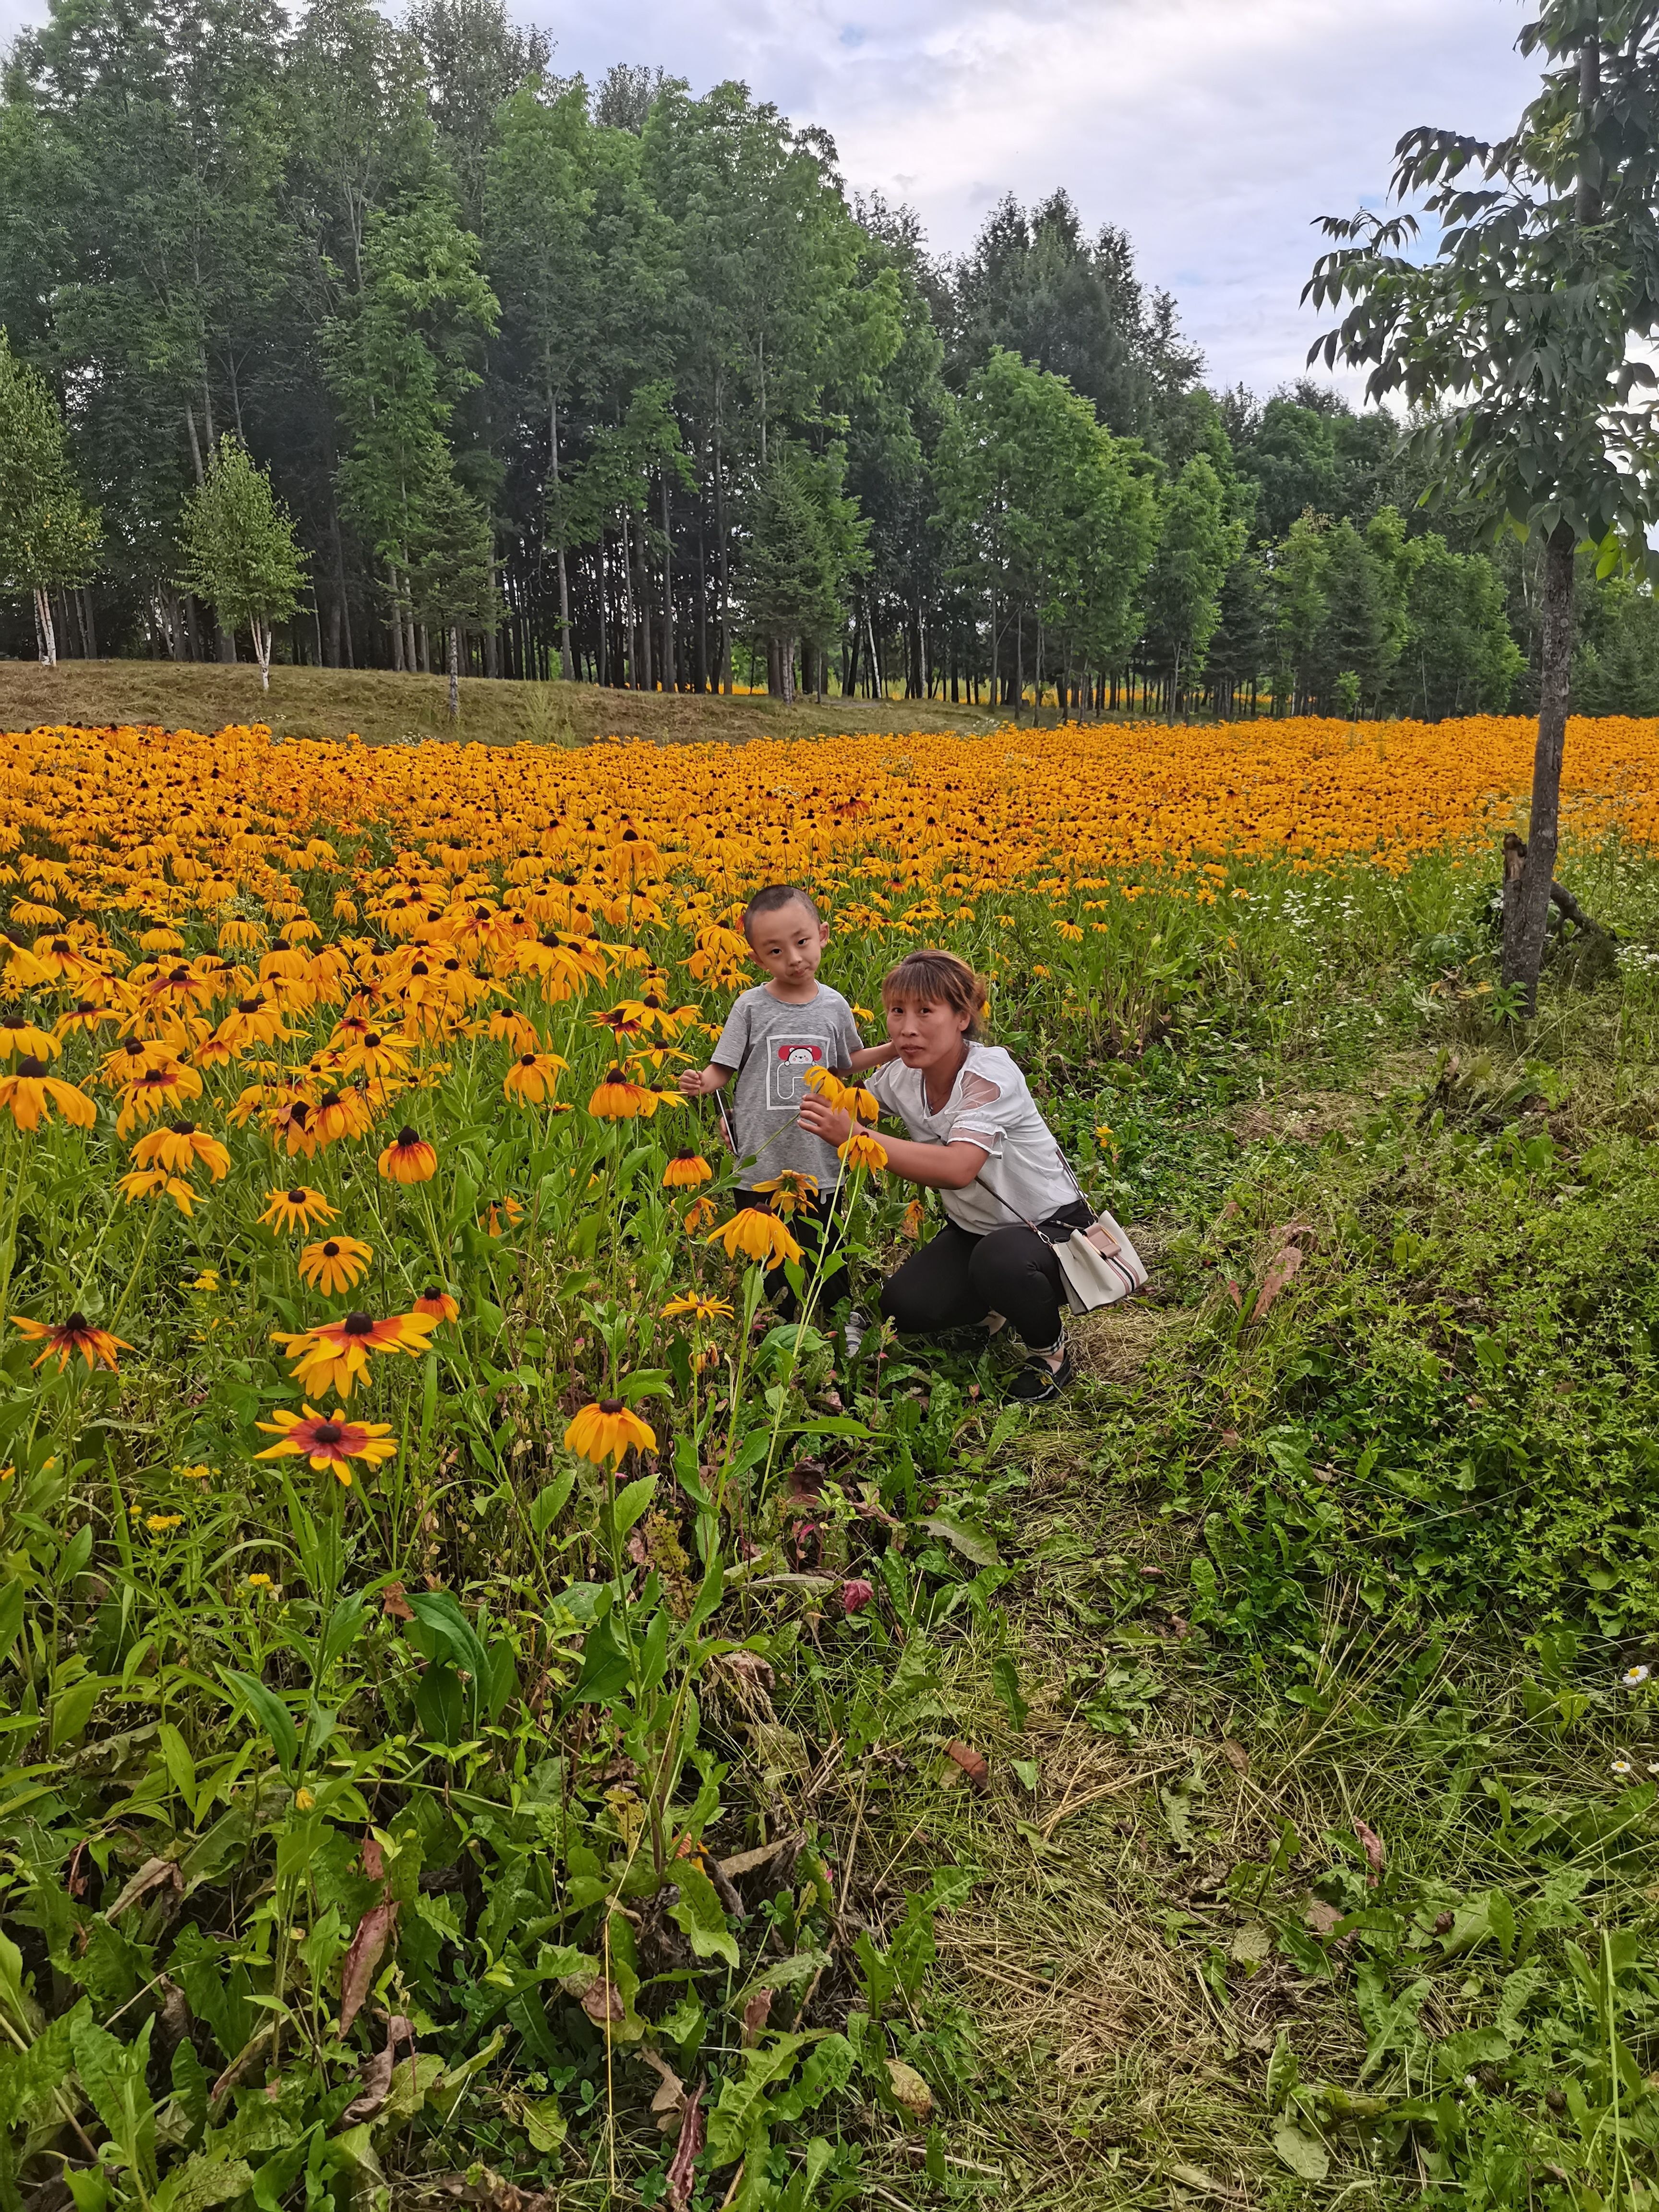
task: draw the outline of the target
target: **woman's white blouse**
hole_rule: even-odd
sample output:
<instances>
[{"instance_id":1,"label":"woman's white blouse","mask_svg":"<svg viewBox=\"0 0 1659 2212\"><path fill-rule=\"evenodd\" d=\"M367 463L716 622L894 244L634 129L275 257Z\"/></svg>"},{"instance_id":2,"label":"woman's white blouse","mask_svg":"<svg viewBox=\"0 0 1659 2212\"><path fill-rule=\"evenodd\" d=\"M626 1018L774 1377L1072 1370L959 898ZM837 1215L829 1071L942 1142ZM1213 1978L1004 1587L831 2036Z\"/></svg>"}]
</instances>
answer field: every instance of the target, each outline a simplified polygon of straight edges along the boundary
<instances>
[{"instance_id":1,"label":"woman's white blouse","mask_svg":"<svg viewBox=\"0 0 1659 2212\"><path fill-rule=\"evenodd\" d=\"M969 1233L984 1234L997 1228L1047 1220L1074 1203L1079 1193L1054 1138L1032 1100L1024 1075L1003 1048L970 1042L949 1097L938 1113L928 1108L923 1071L908 1068L897 1060L884 1064L866 1078L867 1086L882 1105L902 1119L910 1139L921 1143L970 1142L984 1146L988 1156L975 1181L963 1188L940 1190L946 1217Z\"/></svg>"}]
</instances>

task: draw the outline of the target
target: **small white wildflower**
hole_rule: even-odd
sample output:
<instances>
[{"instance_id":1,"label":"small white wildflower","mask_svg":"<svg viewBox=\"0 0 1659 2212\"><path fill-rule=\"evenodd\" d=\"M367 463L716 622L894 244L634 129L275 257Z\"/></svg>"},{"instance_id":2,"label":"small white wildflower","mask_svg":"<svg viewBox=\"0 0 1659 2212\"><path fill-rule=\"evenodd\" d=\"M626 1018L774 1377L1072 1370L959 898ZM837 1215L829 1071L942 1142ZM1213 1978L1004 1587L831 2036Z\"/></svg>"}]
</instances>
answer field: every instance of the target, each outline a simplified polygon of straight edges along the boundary
<instances>
[{"instance_id":1,"label":"small white wildflower","mask_svg":"<svg viewBox=\"0 0 1659 2212\"><path fill-rule=\"evenodd\" d=\"M1636 1664L1626 1668L1620 1679L1625 1686L1636 1686L1649 1680L1651 1669L1645 1664Z\"/></svg>"},{"instance_id":2,"label":"small white wildflower","mask_svg":"<svg viewBox=\"0 0 1659 2212\"><path fill-rule=\"evenodd\" d=\"M1632 1762L1626 1759L1619 1758L1613 1759L1611 1764L1611 1771L1617 1776L1627 1776L1633 1771Z\"/></svg>"}]
</instances>

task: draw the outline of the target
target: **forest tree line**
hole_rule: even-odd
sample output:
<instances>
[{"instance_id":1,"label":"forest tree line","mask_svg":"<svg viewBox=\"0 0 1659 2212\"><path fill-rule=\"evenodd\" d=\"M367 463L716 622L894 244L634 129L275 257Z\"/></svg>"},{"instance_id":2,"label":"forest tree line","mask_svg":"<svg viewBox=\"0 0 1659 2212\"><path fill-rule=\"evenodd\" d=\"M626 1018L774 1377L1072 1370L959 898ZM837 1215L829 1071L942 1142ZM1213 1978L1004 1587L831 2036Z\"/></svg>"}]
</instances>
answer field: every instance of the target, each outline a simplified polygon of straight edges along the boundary
<instances>
[{"instance_id":1,"label":"forest tree line","mask_svg":"<svg viewBox=\"0 0 1659 2212\"><path fill-rule=\"evenodd\" d=\"M291 19L275 0L53 0L47 24L17 39L0 82L0 329L55 393L100 539L95 569L46 603L63 652L233 659L239 647L181 579L180 522L227 434L268 471L307 558L304 604L276 636L276 657L332 665L435 669L457 638L462 672L703 691L741 685L1071 707L1445 714L1533 703L1536 556L1514 542L1483 551L1474 517L1425 514L1397 424L1305 383L1267 399L1208 389L1170 295L1144 285L1121 229L1088 233L1064 191L1029 210L1005 198L965 256L933 257L910 211L848 194L831 141L726 82L700 96L657 70L618 66L598 87L556 73L547 42L492 0L420 0L395 24L364 0L319 0ZM1576 693L1587 709L1659 712L1659 623L1646 590L1587 576ZM35 651L42 608L20 595L0 608L0 653Z\"/></svg>"}]
</instances>

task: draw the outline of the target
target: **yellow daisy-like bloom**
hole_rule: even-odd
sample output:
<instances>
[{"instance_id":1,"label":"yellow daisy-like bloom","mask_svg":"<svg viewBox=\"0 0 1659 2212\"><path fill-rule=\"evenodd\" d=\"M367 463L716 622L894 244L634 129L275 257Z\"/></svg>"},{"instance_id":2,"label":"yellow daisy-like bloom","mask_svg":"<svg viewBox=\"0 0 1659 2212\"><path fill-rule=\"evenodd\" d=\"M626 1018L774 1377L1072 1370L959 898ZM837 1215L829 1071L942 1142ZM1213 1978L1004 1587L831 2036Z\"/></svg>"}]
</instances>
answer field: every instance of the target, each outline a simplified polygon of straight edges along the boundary
<instances>
[{"instance_id":1,"label":"yellow daisy-like bloom","mask_svg":"<svg viewBox=\"0 0 1659 2212\"><path fill-rule=\"evenodd\" d=\"M459 1306L456 1297L436 1285L425 1285L414 1303L412 1310L417 1314L429 1316L437 1323L453 1322L459 1316Z\"/></svg>"},{"instance_id":2,"label":"yellow daisy-like bloom","mask_svg":"<svg viewBox=\"0 0 1659 2212\"><path fill-rule=\"evenodd\" d=\"M213 1181L222 1180L230 1166L229 1154L222 1141L193 1123L180 1121L171 1123L141 1138L131 1150L135 1167L140 1170L161 1169L173 1174L189 1174L198 1161L207 1167Z\"/></svg>"},{"instance_id":3,"label":"yellow daisy-like bloom","mask_svg":"<svg viewBox=\"0 0 1659 2212\"><path fill-rule=\"evenodd\" d=\"M527 1017L515 1010L496 1009L489 1017L486 1034L492 1042L507 1042L519 1053L534 1053L541 1050L541 1039L536 1026Z\"/></svg>"},{"instance_id":4,"label":"yellow daisy-like bloom","mask_svg":"<svg viewBox=\"0 0 1659 2212\"><path fill-rule=\"evenodd\" d=\"M684 1218L684 1227L688 1233L696 1234L718 1218L719 1207L711 1197L702 1196L693 1201Z\"/></svg>"},{"instance_id":5,"label":"yellow daisy-like bloom","mask_svg":"<svg viewBox=\"0 0 1659 2212\"><path fill-rule=\"evenodd\" d=\"M395 1139L380 1153L378 1165L380 1176L408 1186L430 1180L436 1172L437 1157L434 1147L410 1126L400 1129Z\"/></svg>"},{"instance_id":6,"label":"yellow daisy-like bloom","mask_svg":"<svg viewBox=\"0 0 1659 2212\"><path fill-rule=\"evenodd\" d=\"M410 1053L414 1049L412 1041L398 1035L368 1029L358 1037L343 1042L340 1066L346 1074L365 1074L376 1079L408 1073Z\"/></svg>"},{"instance_id":7,"label":"yellow daisy-like bloom","mask_svg":"<svg viewBox=\"0 0 1659 2212\"><path fill-rule=\"evenodd\" d=\"M278 1409L272 1423L258 1423L259 1429L278 1436L280 1441L255 1455L261 1460L289 1455L307 1457L315 1471L331 1470L343 1486L351 1486L353 1475L349 1462L356 1458L373 1468L394 1456L398 1448L389 1425L349 1420L342 1413L320 1413L306 1402L300 1416L287 1409ZM269 1587L270 1578L249 1577L250 1583Z\"/></svg>"},{"instance_id":8,"label":"yellow daisy-like bloom","mask_svg":"<svg viewBox=\"0 0 1659 2212\"><path fill-rule=\"evenodd\" d=\"M353 1312L307 1332L273 1332L272 1341L284 1346L285 1355L294 1362L289 1372L306 1392L331 1389L343 1400L351 1395L356 1379L368 1376L370 1352L400 1352L417 1358L428 1349L428 1340L435 1322L433 1316L412 1312L376 1319L364 1312Z\"/></svg>"},{"instance_id":9,"label":"yellow daisy-like bloom","mask_svg":"<svg viewBox=\"0 0 1659 2212\"><path fill-rule=\"evenodd\" d=\"M659 1102L655 1092L629 1079L621 1067L613 1066L591 1096L588 1111L598 1119L623 1120L653 1115Z\"/></svg>"},{"instance_id":10,"label":"yellow daisy-like bloom","mask_svg":"<svg viewBox=\"0 0 1659 2212\"><path fill-rule=\"evenodd\" d=\"M187 1099L200 1097L203 1088L201 1076L194 1068L171 1062L146 1069L123 1088L116 1128L117 1136L125 1137L136 1122L145 1122Z\"/></svg>"},{"instance_id":11,"label":"yellow daisy-like bloom","mask_svg":"<svg viewBox=\"0 0 1659 2212\"><path fill-rule=\"evenodd\" d=\"M817 1179L805 1171L784 1170L778 1176L757 1183L753 1188L759 1193L771 1195L771 1212L782 1218L788 1219L817 1192Z\"/></svg>"},{"instance_id":12,"label":"yellow daisy-like bloom","mask_svg":"<svg viewBox=\"0 0 1659 2212\"><path fill-rule=\"evenodd\" d=\"M327 1223L336 1217L336 1210L321 1193L307 1186L295 1186L270 1192L266 1210L258 1217L259 1223L278 1231L301 1229Z\"/></svg>"},{"instance_id":13,"label":"yellow daisy-like bloom","mask_svg":"<svg viewBox=\"0 0 1659 2212\"><path fill-rule=\"evenodd\" d=\"M164 1194L172 1198L179 1211L188 1218L193 1216L194 1191L186 1182L161 1168L131 1170L118 1178L117 1187L123 1192L129 1206L141 1199L155 1198Z\"/></svg>"},{"instance_id":14,"label":"yellow daisy-like bloom","mask_svg":"<svg viewBox=\"0 0 1659 2212\"><path fill-rule=\"evenodd\" d=\"M839 1156L850 1168L877 1171L885 1169L889 1161L885 1147L877 1138L865 1133L855 1126L845 1141L837 1148Z\"/></svg>"},{"instance_id":15,"label":"yellow daisy-like bloom","mask_svg":"<svg viewBox=\"0 0 1659 2212\"><path fill-rule=\"evenodd\" d=\"M565 1448L597 1466L620 1462L632 1448L654 1451L657 1441L653 1429L620 1399L608 1399L589 1404L579 1411L566 1429Z\"/></svg>"},{"instance_id":16,"label":"yellow daisy-like bloom","mask_svg":"<svg viewBox=\"0 0 1659 2212\"><path fill-rule=\"evenodd\" d=\"M802 1260L803 1249L777 1215L755 1208L743 1208L710 1234L706 1241L720 1246L731 1259L742 1258L769 1268L787 1261Z\"/></svg>"},{"instance_id":17,"label":"yellow daisy-like bloom","mask_svg":"<svg viewBox=\"0 0 1659 2212\"><path fill-rule=\"evenodd\" d=\"M151 1533L166 1533L183 1525L183 1515L151 1514L146 1516L145 1526Z\"/></svg>"},{"instance_id":18,"label":"yellow daisy-like bloom","mask_svg":"<svg viewBox=\"0 0 1659 2212\"><path fill-rule=\"evenodd\" d=\"M56 1059L61 1054L62 1046L56 1036L40 1030L27 1020L19 1017L7 1016L0 1018L0 1059L9 1060L21 1054L32 1056L44 1060Z\"/></svg>"},{"instance_id":19,"label":"yellow daisy-like bloom","mask_svg":"<svg viewBox=\"0 0 1659 2212\"><path fill-rule=\"evenodd\" d=\"M96 1124L96 1103L74 1085L50 1075L45 1062L37 1055L27 1054L17 1060L15 1072L0 1078L0 1111L9 1112L18 1128L30 1132L52 1117L52 1109L74 1127L90 1127Z\"/></svg>"},{"instance_id":20,"label":"yellow daisy-like bloom","mask_svg":"<svg viewBox=\"0 0 1659 2212\"><path fill-rule=\"evenodd\" d=\"M301 1280L327 1296L354 1287L373 1260L372 1248L354 1237L342 1236L311 1243L303 1248L297 1267Z\"/></svg>"},{"instance_id":21,"label":"yellow daisy-like bloom","mask_svg":"<svg viewBox=\"0 0 1659 2212\"><path fill-rule=\"evenodd\" d=\"M52 1324L14 1315L9 1318L24 1336L45 1346L31 1365L37 1368L55 1354L61 1375L78 1350L89 1370L100 1363L110 1371L118 1369L117 1350L132 1348L128 1342L92 1325L76 1310L62 1324Z\"/></svg>"},{"instance_id":22,"label":"yellow daisy-like bloom","mask_svg":"<svg viewBox=\"0 0 1659 2212\"><path fill-rule=\"evenodd\" d=\"M665 1187L672 1189L694 1188L712 1179L713 1169L702 1156L688 1149L677 1152L665 1167L662 1180Z\"/></svg>"},{"instance_id":23,"label":"yellow daisy-like bloom","mask_svg":"<svg viewBox=\"0 0 1659 2212\"><path fill-rule=\"evenodd\" d=\"M203 1482L210 1479L217 1471L205 1462L177 1467L173 1472L179 1478L191 1482Z\"/></svg>"},{"instance_id":24,"label":"yellow daisy-like bloom","mask_svg":"<svg viewBox=\"0 0 1659 2212\"><path fill-rule=\"evenodd\" d=\"M687 1317L699 1323L732 1317L734 1309L730 1302L694 1293L682 1294L669 1301L661 1310L663 1318Z\"/></svg>"},{"instance_id":25,"label":"yellow daisy-like bloom","mask_svg":"<svg viewBox=\"0 0 1659 2212\"><path fill-rule=\"evenodd\" d=\"M257 1591L269 1590L274 1586L270 1575L261 1572L252 1572L246 1578L246 1587Z\"/></svg>"},{"instance_id":26,"label":"yellow daisy-like bloom","mask_svg":"<svg viewBox=\"0 0 1659 2212\"><path fill-rule=\"evenodd\" d=\"M567 1066L558 1056L543 1052L530 1051L520 1054L507 1071L502 1087L506 1096L521 1103L542 1104L551 1098L558 1075Z\"/></svg>"}]
</instances>

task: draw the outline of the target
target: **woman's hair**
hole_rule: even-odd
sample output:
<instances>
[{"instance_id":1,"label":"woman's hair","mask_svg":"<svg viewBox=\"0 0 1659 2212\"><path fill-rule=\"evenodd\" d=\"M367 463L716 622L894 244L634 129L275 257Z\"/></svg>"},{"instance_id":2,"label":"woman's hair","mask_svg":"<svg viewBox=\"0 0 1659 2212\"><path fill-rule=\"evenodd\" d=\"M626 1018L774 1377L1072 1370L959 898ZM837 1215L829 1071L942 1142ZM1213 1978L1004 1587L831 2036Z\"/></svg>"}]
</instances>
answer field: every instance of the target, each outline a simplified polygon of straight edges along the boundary
<instances>
[{"instance_id":1,"label":"woman's hair","mask_svg":"<svg viewBox=\"0 0 1659 2212\"><path fill-rule=\"evenodd\" d=\"M927 1005L947 1005L954 1013L968 1017L966 1036L971 1039L981 1036L981 1021L989 1001L989 982L956 955L942 949L923 948L909 953L887 973L880 988L884 1006L908 998Z\"/></svg>"}]
</instances>

